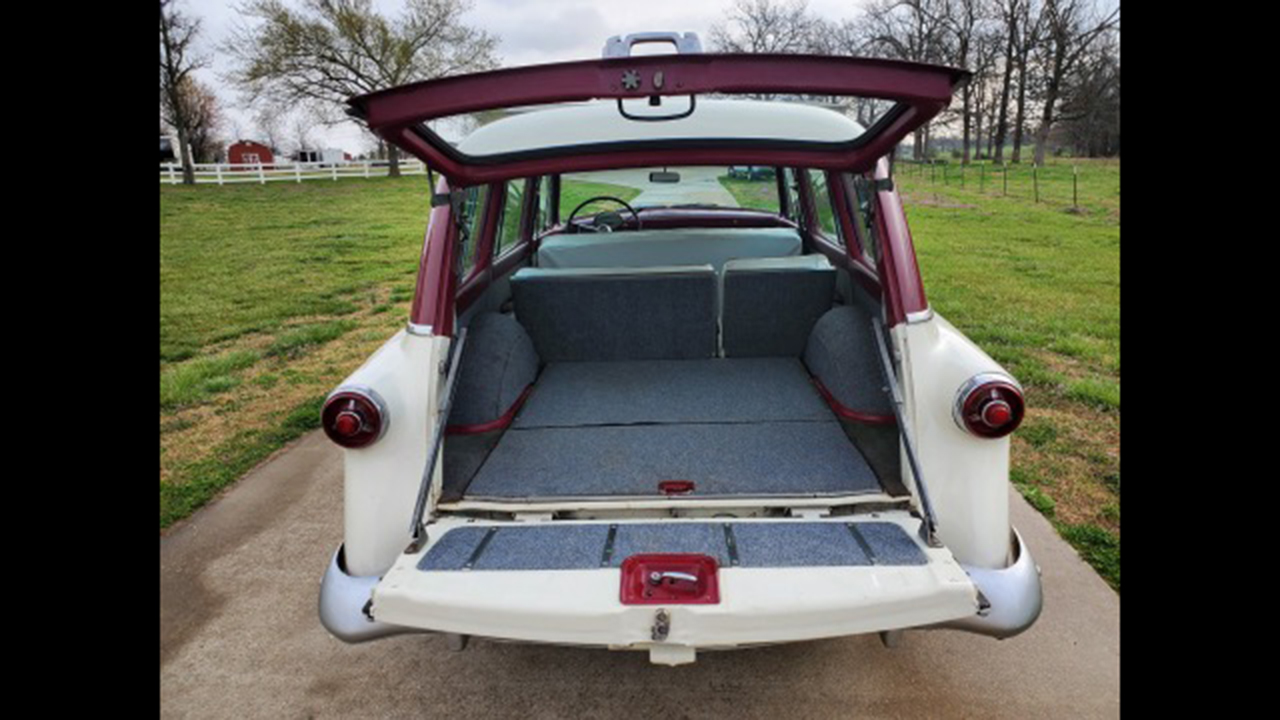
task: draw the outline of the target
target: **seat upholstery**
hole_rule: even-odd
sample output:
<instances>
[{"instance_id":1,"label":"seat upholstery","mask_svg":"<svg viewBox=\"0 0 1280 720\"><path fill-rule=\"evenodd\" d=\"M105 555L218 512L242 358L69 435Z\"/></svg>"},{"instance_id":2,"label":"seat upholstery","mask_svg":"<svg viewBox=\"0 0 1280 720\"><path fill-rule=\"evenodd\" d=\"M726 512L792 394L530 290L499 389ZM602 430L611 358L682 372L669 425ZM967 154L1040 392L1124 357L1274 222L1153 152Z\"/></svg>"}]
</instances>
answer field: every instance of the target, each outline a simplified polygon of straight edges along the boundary
<instances>
[{"instance_id":1,"label":"seat upholstery","mask_svg":"<svg viewBox=\"0 0 1280 720\"><path fill-rule=\"evenodd\" d=\"M872 327L872 317L864 307L844 305L832 309L823 315L814 326L803 355L803 361L809 370L827 389L835 400L849 410L864 414L890 417L893 411L889 396L883 389L884 384L878 347Z\"/></svg>"},{"instance_id":2,"label":"seat upholstery","mask_svg":"<svg viewBox=\"0 0 1280 720\"><path fill-rule=\"evenodd\" d=\"M799 356L804 352L810 332L819 318L832 307L836 274L828 259L820 254L794 257L738 259L726 262L721 280L722 344L725 357L742 357Z\"/></svg>"},{"instance_id":3,"label":"seat upholstery","mask_svg":"<svg viewBox=\"0 0 1280 720\"><path fill-rule=\"evenodd\" d=\"M672 267L571 269L525 268L512 275L511 286L517 318L529 334L539 357L546 362L681 359L709 358L716 354L716 274L710 265Z\"/></svg>"},{"instance_id":4,"label":"seat upholstery","mask_svg":"<svg viewBox=\"0 0 1280 720\"><path fill-rule=\"evenodd\" d=\"M737 258L796 256L802 252L801 238L796 230L788 228L693 228L689 229L645 230L628 232L554 235L543 239L537 254L538 266L544 268L642 267L710 264L718 273L726 261Z\"/></svg>"}]
</instances>

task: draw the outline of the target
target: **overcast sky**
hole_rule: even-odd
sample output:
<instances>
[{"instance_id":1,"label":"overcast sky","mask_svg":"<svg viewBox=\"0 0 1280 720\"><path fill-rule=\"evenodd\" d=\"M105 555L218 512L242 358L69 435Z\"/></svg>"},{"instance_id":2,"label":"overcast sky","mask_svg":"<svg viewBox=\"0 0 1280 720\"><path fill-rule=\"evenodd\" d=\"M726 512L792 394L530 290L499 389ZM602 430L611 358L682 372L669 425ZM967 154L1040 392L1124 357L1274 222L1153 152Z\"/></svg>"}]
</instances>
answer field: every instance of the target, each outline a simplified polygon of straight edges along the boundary
<instances>
[{"instance_id":1,"label":"overcast sky","mask_svg":"<svg viewBox=\"0 0 1280 720\"><path fill-rule=\"evenodd\" d=\"M466 15L469 22L500 37L498 53L504 67L599 57L606 37L650 30L695 31L707 45L711 26L722 19L733 0L474 0L474 8ZM203 49L214 60L211 68L200 71L200 79L214 88L223 102L229 122L223 133L231 140L236 131L245 136L256 135L251 112L239 107L237 93L221 78L230 68L227 57L216 52L216 47L229 33L238 16L235 0L185 0L185 10L202 19ZM326 147L337 147L355 154L368 148L370 136L347 123L331 129L318 128L311 134ZM810 11L832 21L851 16L865 0L808 0ZM402 0L375 0L375 5L386 15L394 15L403 4Z\"/></svg>"}]
</instances>

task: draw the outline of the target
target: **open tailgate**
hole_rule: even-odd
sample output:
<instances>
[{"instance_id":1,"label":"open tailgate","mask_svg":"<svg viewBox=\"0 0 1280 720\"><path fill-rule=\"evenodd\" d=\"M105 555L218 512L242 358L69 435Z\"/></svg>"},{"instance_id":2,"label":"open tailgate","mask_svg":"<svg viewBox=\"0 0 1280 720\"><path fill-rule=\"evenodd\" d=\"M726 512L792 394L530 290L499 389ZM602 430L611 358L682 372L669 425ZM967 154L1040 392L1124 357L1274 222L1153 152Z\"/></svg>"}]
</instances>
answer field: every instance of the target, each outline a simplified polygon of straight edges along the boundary
<instances>
[{"instance_id":1,"label":"open tailgate","mask_svg":"<svg viewBox=\"0 0 1280 720\"><path fill-rule=\"evenodd\" d=\"M556 172L583 171L614 167L693 164L785 166L863 170L893 149L901 139L946 108L955 89L969 77L969 72L954 68L881 59L802 55L739 54L702 54L698 53L614 58L513 68L425 81L352 98L349 113L364 120L372 131L442 172L457 186ZM863 134L837 143L788 139L788 127L778 126L773 136L734 137L654 138L642 142L565 144L483 156L467 155L427 126L430 121L463 115L596 100L627 101L690 98L690 112L696 114L696 97L725 97L865 98L885 101L886 109Z\"/></svg>"},{"instance_id":2,"label":"open tailgate","mask_svg":"<svg viewBox=\"0 0 1280 720\"><path fill-rule=\"evenodd\" d=\"M370 615L378 621L421 629L516 640L649 650L653 662L672 664L692 661L697 650L821 638L928 625L976 615L980 594L947 548L926 546L918 537L919 521L905 512L882 512L875 517L759 520L576 521L487 523L450 520L428 527L428 544L419 551L402 555L374 589Z\"/></svg>"}]
</instances>

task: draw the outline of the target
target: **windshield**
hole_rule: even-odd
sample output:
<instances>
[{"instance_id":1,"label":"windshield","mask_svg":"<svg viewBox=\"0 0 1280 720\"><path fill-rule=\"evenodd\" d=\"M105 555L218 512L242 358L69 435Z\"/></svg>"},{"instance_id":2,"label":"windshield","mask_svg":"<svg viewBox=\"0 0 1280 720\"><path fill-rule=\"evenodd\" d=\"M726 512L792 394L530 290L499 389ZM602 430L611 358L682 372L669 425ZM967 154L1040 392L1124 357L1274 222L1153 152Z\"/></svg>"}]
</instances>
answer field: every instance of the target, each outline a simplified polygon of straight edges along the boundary
<instances>
[{"instance_id":1,"label":"windshield","mask_svg":"<svg viewBox=\"0 0 1280 720\"><path fill-rule=\"evenodd\" d=\"M636 209L667 207L749 208L778 212L777 189L773 168L752 166L670 166L566 174L562 180L560 209L562 219L589 198L600 196L609 196L625 201ZM617 209L616 203L592 203L579 212L580 216L606 209Z\"/></svg>"}]
</instances>

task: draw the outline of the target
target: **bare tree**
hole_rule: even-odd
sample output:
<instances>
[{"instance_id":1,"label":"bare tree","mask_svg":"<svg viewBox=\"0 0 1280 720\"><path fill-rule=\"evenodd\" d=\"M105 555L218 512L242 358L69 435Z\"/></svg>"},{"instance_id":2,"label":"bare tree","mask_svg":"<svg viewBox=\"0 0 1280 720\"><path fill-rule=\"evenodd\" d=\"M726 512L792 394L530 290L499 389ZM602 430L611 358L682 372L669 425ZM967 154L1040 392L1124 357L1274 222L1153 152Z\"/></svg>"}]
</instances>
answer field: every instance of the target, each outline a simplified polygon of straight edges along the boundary
<instances>
[{"instance_id":1,"label":"bare tree","mask_svg":"<svg viewBox=\"0 0 1280 720\"><path fill-rule=\"evenodd\" d=\"M291 141L294 158L300 161L304 159L303 152L317 149L312 137L313 125L305 114L296 114L291 127Z\"/></svg>"},{"instance_id":2,"label":"bare tree","mask_svg":"<svg viewBox=\"0 0 1280 720\"><path fill-rule=\"evenodd\" d=\"M949 0L943 4L942 27L949 36L947 44L951 52L948 62L962 68L971 70L974 74L970 81L961 89L962 101L961 117L962 125L962 162L966 164L970 161L971 132L974 121L974 98L991 66L991 53L987 50L991 11L987 0Z\"/></svg>"},{"instance_id":3,"label":"bare tree","mask_svg":"<svg viewBox=\"0 0 1280 720\"><path fill-rule=\"evenodd\" d=\"M987 12L986 19L973 41L973 58L969 67L973 72L973 77L969 84L972 92L972 113L974 156L983 157L983 146L987 146L985 155L990 156L990 139L995 116L994 108L999 90L995 75L998 68L1004 39L995 20L992 4L986 3L984 7Z\"/></svg>"},{"instance_id":4,"label":"bare tree","mask_svg":"<svg viewBox=\"0 0 1280 720\"><path fill-rule=\"evenodd\" d=\"M341 108L349 97L416 81L496 67L496 36L464 24L462 16L470 7L470 0L406 0L402 14L390 19L375 10L369 0L306 0L298 10L278 0L249 0L240 13L251 21L240 24L224 47L236 63L231 79L244 91L250 102L269 102L286 107L308 106L331 124L342 121ZM390 175L399 176L398 154L389 147Z\"/></svg>"},{"instance_id":5,"label":"bare tree","mask_svg":"<svg viewBox=\"0 0 1280 720\"><path fill-rule=\"evenodd\" d=\"M1076 153L1092 157L1117 155L1120 151L1120 67L1117 40L1112 32L1103 35L1095 46L1081 61L1070 79L1070 94L1063 100L1058 118L1063 134Z\"/></svg>"},{"instance_id":6,"label":"bare tree","mask_svg":"<svg viewBox=\"0 0 1280 720\"><path fill-rule=\"evenodd\" d=\"M1035 164L1043 164L1049 134L1058 118L1058 104L1068 89L1067 82L1095 41L1105 33L1119 25L1119 7L1104 17L1095 15L1093 3L1086 0L1046 0L1043 11L1045 38L1037 58L1042 74L1043 85L1040 122L1035 139Z\"/></svg>"},{"instance_id":7,"label":"bare tree","mask_svg":"<svg viewBox=\"0 0 1280 720\"><path fill-rule=\"evenodd\" d=\"M190 138L193 109L186 103L183 88L188 86L193 71L207 65L207 59L196 54L193 45L199 31L199 21L183 14L175 7L174 0L160 0L160 103L162 120L176 131L178 142L178 152L183 168L183 183L194 184Z\"/></svg>"},{"instance_id":8,"label":"bare tree","mask_svg":"<svg viewBox=\"0 0 1280 720\"><path fill-rule=\"evenodd\" d=\"M857 38L857 54L868 54L910 61L937 63L946 62L950 54L946 29L946 0L873 0L851 24L851 34ZM914 156L918 161L928 156L929 125L915 130Z\"/></svg>"},{"instance_id":9,"label":"bare tree","mask_svg":"<svg viewBox=\"0 0 1280 720\"><path fill-rule=\"evenodd\" d=\"M1033 0L1029 0L1022 7L1020 20L1015 35L1015 54L1014 58L1018 80L1015 119L1013 127L1013 147L1010 159L1012 163L1020 163L1023 138L1026 126L1027 96L1032 84L1038 81L1038 77L1033 77L1033 69L1029 67L1028 61L1031 55L1040 45L1043 35L1044 14L1040 5Z\"/></svg>"},{"instance_id":10,"label":"bare tree","mask_svg":"<svg viewBox=\"0 0 1280 720\"><path fill-rule=\"evenodd\" d=\"M815 32L821 25L820 21L809 12L806 0L736 0L727 13L726 22L713 25L710 31L711 46L718 52L741 53L802 53L815 51Z\"/></svg>"},{"instance_id":11,"label":"bare tree","mask_svg":"<svg viewBox=\"0 0 1280 720\"><path fill-rule=\"evenodd\" d=\"M268 103L261 103L255 112L253 119L257 135L276 154L283 154L284 149L284 133L283 128L286 112Z\"/></svg>"},{"instance_id":12,"label":"bare tree","mask_svg":"<svg viewBox=\"0 0 1280 720\"><path fill-rule=\"evenodd\" d=\"M1000 98L997 107L998 116L993 140L994 148L994 158L997 163L1003 163L1004 146L1008 131L1008 111L1014 71L1016 64L1018 45L1019 22L1030 0L1002 0L999 5L999 12L1003 27L1005 50L1003 57L1003 68Z\"/></svg>"},{"instance_id":13,"label":"bare tree","mask_svg":"<svg viewBox=\"0 0 1280 720\"><path fill-rule=\"evenodd\" d=\"M225 122L218 100L211 88L188 76L182 83L179 89L180 99L188 125L187 132L191 155L194 162L204 163L217 162L222 153L223 140L220 134Z\"/></svg>"}]
</instances>

